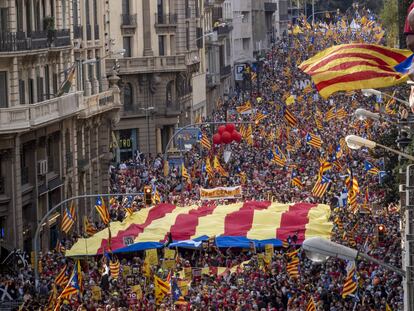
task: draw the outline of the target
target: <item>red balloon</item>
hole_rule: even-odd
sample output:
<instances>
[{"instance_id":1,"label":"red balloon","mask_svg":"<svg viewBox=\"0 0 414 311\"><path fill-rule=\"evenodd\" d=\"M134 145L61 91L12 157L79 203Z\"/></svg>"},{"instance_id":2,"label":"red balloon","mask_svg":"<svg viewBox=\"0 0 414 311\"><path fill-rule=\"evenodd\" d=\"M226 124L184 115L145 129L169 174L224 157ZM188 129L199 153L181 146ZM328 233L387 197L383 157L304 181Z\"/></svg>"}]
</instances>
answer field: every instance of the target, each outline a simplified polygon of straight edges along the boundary
<instances>
[{"instance_id":1,"label":"red balloon","mask_svg":"<svg viewBox=\"0 0 414 311\"><path fill-rule=\"evenodd\" d=\"M231 133L227 132L229 131L224 131L222 134L222 141L226 144L231 143L232 141L232 137Z\"/></svg>"},{"instance_id":2,"label":"red balloon","mask_svg":"<svg viewBox=\"0 0 414 311\"><path fill-rule=\"evenodd\" d=\"M216 145L220 145L222 142L222 138L220 134L218 133L217 133L213 135L213 143Z\"/></svg>"},{"instance_id":3,"label":"red balloon","mask_svg":"<svg viewBox=\"0 0 414 311\"><path fill-rule=\"evenodd\" d=\"M218 127L218 132L221 136L226 130L226 126L224 125L222 125Z\"/></svg>"},{"instance_id":4,"label":"red balloon","mask_svg":"<svg viewBox=\"0 0 414 311\"><path fill-rule=\"evenodd\" d=\"M229 131L227 132L232 133L235 129L236 128L235 124L231 123L230 123L226 125L226 131Z\"/></svg>"},{"instance_id":5,"label":"red balloon","mask_svg":"<svg viewBox=\"0 0 414 311\"><path fill-rule=\"evenodd\" d=\"M232 136L232 140L238 143L242 140L242 136L239 132L235 131L233 131Z\"/></svg>"}]
</instances>

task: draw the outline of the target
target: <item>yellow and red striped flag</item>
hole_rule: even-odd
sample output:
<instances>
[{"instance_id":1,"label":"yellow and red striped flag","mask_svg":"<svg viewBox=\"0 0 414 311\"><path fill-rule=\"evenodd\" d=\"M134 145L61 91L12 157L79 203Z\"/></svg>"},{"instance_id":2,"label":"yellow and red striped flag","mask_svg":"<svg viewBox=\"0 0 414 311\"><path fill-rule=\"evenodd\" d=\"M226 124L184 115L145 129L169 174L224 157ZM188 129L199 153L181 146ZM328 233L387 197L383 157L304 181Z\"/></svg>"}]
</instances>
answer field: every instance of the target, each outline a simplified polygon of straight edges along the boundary
<instances>
[{"instance_id":1,"label":"yellow and red striped flag","mask_svg":"<svg viewBox=\"0 0 414 311\"><path fill-rule=\"evenodd\" d=\"M291 111L285 107L284 110L284 118L287 123L291 126L293 127L297 127L298 123L297 119Z\"/></svg>"},{"instance_id":2,"label":"yellow and red striped flag","mask_svg":"<svg viewBox=\"0 0 414 311\"><path fill-rule=\"evenodd\" d=\"M209 157L207 157L205 163L205 168L208 176L211 178L214 176L214 172L212 166L211 167L211 162Z\"/></svg>"},{"instance_id":3,"label":"yellow and red striped flag","mask_svg":"<svg viewBox=\"0 0 414 311\"><path fill-rule=\"evenodd\" d=\"M55 284L62 287L68 283L69 279L68 275L67 274L67 265L65 265L60 271L56 277L55 280Z\"/></svg>"},{"instance_id":4,"label":"yellow and red striped flag","mask_svg":"<svg viewBox=\"0 0 414 311\"><path fill-rule=\"evenodd\" d=\"M335 118L335 107L333 107L327 111L325 115L324 121L329 122L327 121L331 121L330 120Z\"/></svg>"},{"instance_id":5,"label":"yellow and red striped flag","mask_svg":"<svg viewBox=\"0 0 414 311\"><path fill-rule=\"evenodd\" d=\"M336 118L339 120L341 120L347 117L348 115L348 114L344 108L341 108L337 110L336 114Z\"/></svg>"},{"instance_id":6,"label":"yellow and red striped flag","mask_svg":"<svg viewBox=\"0 0 414 311\"><path fill-rule=\"evenodd\" d=\"M307 144L319 149L322 147L322 141L320 137L314 134L310 133L309 132L306 136L306 142Z\"/></svg>"},{"instance_id":7,"label":"yellow and red striped flag","mask_svg":"<svg viewBox=\"0 0 414 311\"><path fill-rule=\"evenodd\" d=\"M95 207L101 218L103 223L106 225L110 222L110 217L109 212L102 197L98 197L96 201Z\"/></svg>"},{"instance_id":8,"label":"yellow and red striped flag","mask_svg":"<svg viewBox=\"0 0 414 311\"><path fill-rule=\"evenodd\" d=\"M253 144L253 131L252 126L253 125L249 124L245 133L245 136L244 137L247 143L252 146Z\"/></svg>"},{"instance_id":9,"label":"yellow and red striped flag","mask_svg":"<svg viewBox=\"0 0 414 311\"><path fill-rule=\"evenodd\" d=\"M213 162L213 166L216 171L222 176L227 177L229 176L227 172L225 170L221 165L217 157L218 156L215 156Z\"/></svg>"},{"instance_id":10,"label":"yellow and red striped flag","mask_svg":"<svg viewBox=\"0 0 414 311\"><path fill-rule=\"evenodd\" d=\"M342 291L342 298L346 298L347 296L351 295L355 292L356 292L358 284L356 275L356 271L355 262L353 261L349 261L346 269L347 271L347 275L345 279Z\"/></svg>"},{"instance_id":11,"label":"yellow and red striped flag","mask_svg":"<svg viewBox=\"0 0 414 311\"><path fill-rule=\"evenodd\" d=\"M267 115L262 113L263 112L257 112L255 116L255 123L256 125L260 123L263 120L267 118Z\"/></svg>"},{"instance_id":12,"label":"yellow and red striped flag","mask_svg":"<svg viewBox=\"0 0 414 311\"><path fill-rule=\"evenodd\" d=\"M73 201L72 202L70 208L68 208L66 207L64 211L62 220L61 225L61 230L66 233L68 233L74 224L76 220L75 209L75 205Z\"/></svg>"},{"instance_id":13,"label":"yellow and red striped flag","mask_svg":"<svg viewBox=\"0 0 414 311\"><path fill-rule=\"evenodd\" d=\"M113 279L117 279L119 275L120 269L120 263L118 259L116 259L113 261L111 260L109 264L110 272Z\"/></svg>"},{"instance_id":14,"label":"yellow and red striped flag","mask_svg":"<svg viewBox=\"0 0 414 311\"><path fill-rule=\"evenodd\" d=\"M410 64L412 52L407 50L402 50L390 48L372 44L355 43L334 46L323 51L302 63L299 67L300 69L311 76L316 87L323 98L327 98L332 94L339 91L349 91L353 90L383 88L399 84L408 81L408 76L406 73Z\"/></svg>"},{"instance_id":15,"label":"yellow and red striped flag","mask_svg":"<svg viewBox=\"0 0 414 311\"><path fill-rule=\"evenodd\" d=\"M246 112L252 109L252 107L250 101L247 101L244 105L237 107L236 108L237 112L240 113Z\"/></svg>"},{"instance_id":16,"label":"yellow and red striped flag","mask_svg":"<svg viewBox=\"0 0 414 311\"><path fill-rule=\"evenodd\" d=\"M84 216L84 230L87 235L90 236L94 235L97 231L97 230L89 221L87 216Z\"/></svg>"},{"instance_id":17,"label":"yellow and red striped flag","mask_svg":"<svg viewBox=\"0 0 414 311\"><path fill-rule=\"evenodd\" d=\"M316 311L316 308L313 298L311 297L307 305L306 310L307 311Z\"/></svg>"},{"instance_id":18,"label":"yellow and red striped flag","mask_svg":"<svg viewBox=\"0 0 414 311\"><path fill-rule=\"evenodd\" d=\"M209 150L211 149L211 144L206 134L204 133L202 133L200 142L203 147Z\"/></svg>"},{"instance_id":19,"label":"yellow and red striped flag","mask_svg":"<svg viewBox=\"0 0 414 311\"><path fill-rule=\"evenodd\" d=\"M312 190L312 194L316 197L322 198L326 192L330 184L331 180L324 176L322 176L322 178L317 181L314 186Z\"/></svg>"},{"instance_id":20,"label":"yellow and red striped flag","mask_svg":"<svg viewBox=\"0 0 414 311\"><path fill-rule=\"evenodd\" d=\"M158 304L160 304L166 295L171 291L171 287L169 283L165 281L164 281L160 278L158 276L154 275L154 286L156 302Z\"/></svg>"}]
</instances>

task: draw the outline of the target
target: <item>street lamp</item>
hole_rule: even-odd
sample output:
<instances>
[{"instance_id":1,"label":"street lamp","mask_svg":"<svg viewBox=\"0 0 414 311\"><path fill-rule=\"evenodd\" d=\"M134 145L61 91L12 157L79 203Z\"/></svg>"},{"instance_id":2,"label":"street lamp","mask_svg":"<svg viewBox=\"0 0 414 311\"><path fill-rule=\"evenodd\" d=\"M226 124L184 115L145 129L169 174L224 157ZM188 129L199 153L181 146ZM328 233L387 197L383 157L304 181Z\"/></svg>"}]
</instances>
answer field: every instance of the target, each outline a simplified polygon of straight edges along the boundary
<instances>
[{"instance_id":1,"label":"street lamp","mask_svg":"<svg viewBox=\"0 0 414 311\"><path fill-rule=\"evenodd\" d=\"M383 95L387 97L395 100L407 106L408 107L410 107L409 102L383 92L373 89L362 89L362 94L367 97L374 95L377 96L381 96Z\"/></svg>"},{"instance_id":2,"label":"street lamp","mask_svg":"<svg viewBox=\"0 0 414 311\"><path fill-rule=\"evenodd\" d=\"M145 111L145 113L147 124L147 148L148 156L150 153L150 143L149 126L149 111L152 111L156 108L152 106L151 107L141 108L140 109Z\"/></svg>"},{"instance_id":3,"label":"street lamp","mask_svg":"<svg viewBox=\"0 0 414 311\"><path fill-rule=\"evenodd\" d=\"M395 272L401 276L405 278L407 273L402 269L395 267L370 256L368 254L360 252L356 250L320 237L314 237L307 239L303 242L302 247L305 251L308 258L313 261L318 263L322 263L326 261L329 257L333 257L345 260L353 261L359 258L375 263L386 268L391 271Z\"/></svg>"},{"instance_id":4,"label":"street lamp","mask_svg":"<svg viewBox=\"0 0 414 311\"><path fill-rule=\"evenodd\" d=\"M370 119L376 121L380 121L381 119L381 117L379 113L374 113L370 111L366 110L362 108L359 108L355 110L354 115L360 120Z\"/></svg>"},{"instance_id":5,"label":"street lamp","mask_svg":"<svg viewBox=\"0 0 414 311\"><path fill-rule=\"evenodd\" d=\"M366 147L370 149L375 149L373 148L379 147L388 151L399 155L409 160L414 161L414 156L412 156L394 149L388 147L367 139L354 135L347 135L345 139L347 146L351 149L357 150L363 147Z\"/></svg>"},{"instance_id":6,"label":"street lamp","mask_svg":"<svg viewBox=\"0 0 414 311\"><path fill-rule=\"evenodd\" d=\"M414 165L411 164L406 167L406 190L405 188L406 195L405 218L405 236L404 240L405 250L405 266L407 271L406 275L404 293L405 310L414 310L414 273L413 260L414 256L413 252L414 232L414 223L413 208L414 204L412 201L412 190L414 187L409 183L412 176L411 169ZM345 138L345 140L349 148L354 149L358 149L362 147L367 147L371 149L378 147L399 155L409 160L414 161L414 156L412 156L394 149L385 146L369 140L354 135L350 135Z\"/></svg>"}]
</instances>

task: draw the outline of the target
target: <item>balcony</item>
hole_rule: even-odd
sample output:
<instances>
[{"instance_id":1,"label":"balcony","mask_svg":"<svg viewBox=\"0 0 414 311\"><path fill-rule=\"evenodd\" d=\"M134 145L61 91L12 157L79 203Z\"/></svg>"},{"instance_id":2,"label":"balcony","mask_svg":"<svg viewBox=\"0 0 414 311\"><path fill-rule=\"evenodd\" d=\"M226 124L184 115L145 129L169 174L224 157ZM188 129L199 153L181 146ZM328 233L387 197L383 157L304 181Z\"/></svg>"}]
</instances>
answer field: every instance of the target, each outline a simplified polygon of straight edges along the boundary
<instances>
[{"instance_id":1,"label":"balcony","mask_svg":"<svg viewBox=\"0 0 414 311\"><path fill-rule=\"evenodd\" d=\"M137 25L137 14L129 15L131 14L122 14L121 17L121 27L124 28L135 28Z\"/></svg>"},{"instance_id":2,"label":"balcony","mask_svg":"<svg viewBox=\"0 0 414 311\"><path fill-rule=\"evenodd\" d=\"M55 48L56 47L69 46L71 45L70 34L70 30L68 29L63 29L59 30L56 30L54 33L54 40L53 40Z\"/></svg>"},{"instance_id":3,"label":"balcony","mask_svg":"<svg viewBox=\"0 0 414 311\"><path fill-rule=\"evenodd\" d=\"M226 24L223 26L221 26L214 29L215 30L217 31L217 35L220 36L226 36L233 30L233 26Z\"/></svg>"},{"instance_id":4,"label":"balcony","mask_svg":"<svg viewBox=\"0 0 414 311\"><path fill-rule=\"evenodd\" d=\"M27 130L63 119L77 113L81 107L82 99L82 92L68 94L57 98L30 105L21 105L13 107L0 109L0 133L12 133Z\"/></svg>"},{"instance_id":5,"label":"balcony","mask_svg":"<svg viewBox=\"0 0 414 311\"><path fill-rule=\"evenodd\" d=\"M61 30L49 31L35 31L28 34L24 32L0 32L0 52L19 52L43 49L46 49L52 47L58 47L71 46L70 33L70 29L59 29Z\"/></svg>"},{"instance_id":6,"label":"balcony","mask_svg":"<svg viewBox=\"0 0 414 311\"><path fill-rule=\"evenodd\" d=\"M207 87L209 88L213 88L220 85L220 75L218 74L208 74L206 75L206 79Z\"/></svg>"},{"instance_id":7,"label":"balcony","mask_svg":"<svg viewBox=\"0 0 414 311\"><path fill-rule=\"evenodd\" d=\"M0 52L8 52L21 51L28 50L29 48L28 41L26 37L26 33L24 32L1 32L0 35Z\"/></svg>"},{"instance_id":8,"label":"balcony","mask_svg":"<svg viewBox=\"0 0 414 311\"><path fill-rule=\"evenodd\" d=\"M82 110L79 116L81 118L88 118L94 115L102 113L111 110L116 109L120 109L120 106L114 105L114 97L112 91L106 91L90 96L84 98L84 105Z\"/></svg>"},{"instance_id":9,"label":"balcony","mask_svg":"<svg viewBox=\"0 0 414 311\"><path fill-rule=\"evenodd\" d=\"M155 26L157 33L166 33L175 32L177 25L177 15L175 14L160 14L156 13L155 16Z\"/></svg>"},{"instance_id":10,"label":"balcony","mask_svg":"<svg viewBox=\"0 0 414 311\"><path fill-rule=\"evenodd\" d=\"M187 70L186 64L186 60L184 55L178 55L174 56L167 56L145 57L137 57L123 58L118 60L120 74L134 74L154 72L179 72ZM112 69L115 64L115 59L107 59L106 64L106 68L108 76L112 73Z\"/></svg>"},{"instance_id":11,"label":"balcony","mask_svg":"<svg viewBox=\"0 0 414 311\"><path fill-rule=\"evenodd\" d=\"M264 11L267 12L272 12L272 13L276 11L277 11L277 3L269 2L265 2L264 5Z\"/></svg>"},{"instance_id":12,"label":"balcony","mask_svg":"<svg viewBox=\"0 0 414 311\"><path fill-rule=\"evenodd\" d=\"M83 38L83 27L81 25L77 25L73 27L74 35L74 39L79 39Z\"/></svg>"},{"instance_id":13,"label":"balcony","mask_svg":"<svg viewBox=\"0 0 414 311\"><path fill-rule=\"evenodd\" d=\"M221 78L224 78L230 75L232 71L231 69L231 65L226 65L228 66L221 67L220 70L220 74Z\"/></svg>"},{"instance_id":14,"label":"balcony","mask_svg":"<svg viewBox=\"0 0 414 311\"><path fill-rule=\"evenodd\" d=\"M29 34L31 45L31 49L44 49L49 47L49 43L51 40L50 38L49 40L49 35L48 31L34 31Z\"/></svg>"}]
</instances>

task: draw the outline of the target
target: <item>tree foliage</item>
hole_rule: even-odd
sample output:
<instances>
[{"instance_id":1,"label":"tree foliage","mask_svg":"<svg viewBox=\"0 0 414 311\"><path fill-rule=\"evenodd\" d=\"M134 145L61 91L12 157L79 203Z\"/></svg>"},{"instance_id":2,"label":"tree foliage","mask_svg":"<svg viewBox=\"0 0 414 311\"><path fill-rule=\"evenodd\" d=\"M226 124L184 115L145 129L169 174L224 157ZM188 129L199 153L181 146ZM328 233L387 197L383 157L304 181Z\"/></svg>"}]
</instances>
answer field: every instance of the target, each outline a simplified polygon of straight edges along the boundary
<instances>
[{"instance_id":1,"label":"tree foliage","mask_svg":"<svg viewBox=\"0 0 414 311\"><path fill-rule=\"evenodd\" d=\"M398 15L398 4L397 0L384 0L384 4L380 14L381 21L386 31L387 35L386 37L387 41L387 45L391 47L397 47L399 39L399 22L397 17Z\"/></svg>"}]
</instances>

